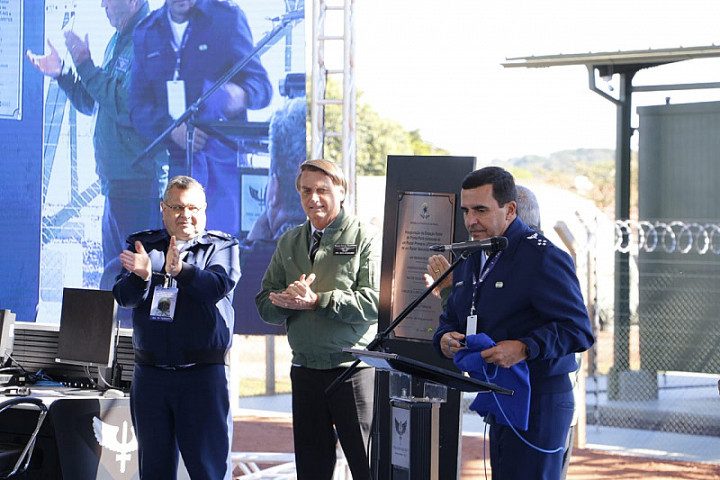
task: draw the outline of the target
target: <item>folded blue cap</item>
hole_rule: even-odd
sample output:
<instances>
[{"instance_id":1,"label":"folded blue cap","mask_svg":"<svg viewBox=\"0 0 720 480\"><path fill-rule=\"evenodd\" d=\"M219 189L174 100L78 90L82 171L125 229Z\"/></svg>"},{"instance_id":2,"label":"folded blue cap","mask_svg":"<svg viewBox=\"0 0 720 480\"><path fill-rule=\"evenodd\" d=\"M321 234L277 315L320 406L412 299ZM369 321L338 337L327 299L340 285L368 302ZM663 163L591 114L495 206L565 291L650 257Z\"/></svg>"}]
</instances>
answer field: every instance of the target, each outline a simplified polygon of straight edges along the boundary
<instances>
[{"instance_id":1,"label":"folded blue cap","mask_svg":"<svg viewBox=\"0 0 720 480\"><path fill-rule=\"evenodd\" d=\"M455 365L460 369L469 373L472 378L510 389L514 391L514 395L506 395L489 392L480 392L469 408L482 416L494 414L496 423L513 426L522 430L527 430L528 426L530 398L529 370L525 360L509 368L503 368L486 362L479 353L496 345L494 341L484 333L466 336L466 348L457 352L454 358Z\"/></svg>"}]
</instances>

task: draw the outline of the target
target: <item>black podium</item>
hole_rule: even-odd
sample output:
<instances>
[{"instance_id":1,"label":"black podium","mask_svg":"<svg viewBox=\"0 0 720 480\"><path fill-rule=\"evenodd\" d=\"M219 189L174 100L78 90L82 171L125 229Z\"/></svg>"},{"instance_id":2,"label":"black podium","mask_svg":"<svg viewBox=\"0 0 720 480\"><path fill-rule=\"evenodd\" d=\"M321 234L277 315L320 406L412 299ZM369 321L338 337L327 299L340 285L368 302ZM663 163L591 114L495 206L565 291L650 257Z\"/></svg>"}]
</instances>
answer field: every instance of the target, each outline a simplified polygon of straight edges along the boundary
<instances>
[{"instance_id":1,"label":"black podium","mask_svg":"<svg viewBox=\"0 0 720 480\"><path fill-rule=\"evenodd\" d=\"M447 388L470 392L491 392L512 395L513 391L490 383L477 380L461 374L392 353L352 349L344 349L363 362L380 370L390 371L390 404L392 412L391 437L391 480L439 480L439 413L441 404L447 402ZM422 396L413 396L412 384L420 378L424 383Z\"/></svg>"}]
</instances>

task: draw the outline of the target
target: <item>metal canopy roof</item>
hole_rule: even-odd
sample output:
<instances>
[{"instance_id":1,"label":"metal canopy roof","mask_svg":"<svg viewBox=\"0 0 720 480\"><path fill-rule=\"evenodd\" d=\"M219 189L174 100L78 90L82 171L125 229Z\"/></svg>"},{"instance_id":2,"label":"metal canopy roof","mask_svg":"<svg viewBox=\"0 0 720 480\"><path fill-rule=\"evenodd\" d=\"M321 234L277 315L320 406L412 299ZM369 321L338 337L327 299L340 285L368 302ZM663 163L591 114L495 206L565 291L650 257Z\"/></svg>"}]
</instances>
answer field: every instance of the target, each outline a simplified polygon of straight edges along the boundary
<instances>
[{"instance_id":1,"label":"metal canopy roof","mask_svg":"<svg viewBox=\"0 0 720 480\"><path fill-rule=\"evenodd\" d=\"M630 171L631 152L630 139L635 129L631 125L632 92L643 92L683 89L720 88L720 82L676 85L633 86L632 82L634 75L641 69L680 61L705 58L720 57L720 46L711 45L703 47L676 48L610 52L506 58L507 62L502 64L505 67L517 67L536 68L560 66L583 65L587 68L590 89L614 103L617 107L616 122L617 127L616 152L616 202L616 220L626 220L630 218ZM629 354L630 306L630 254L617 251L615 255L616 272L615 277L615 336L614 365L608 380L608 398L616 397L619 390L619 371L629 370L630 362ZM620 87L615 97L595 86L596 71L601 76L612 76L617 73L620 77ZM623 233L622 243L628 242L628 234Z\"/></svg>"},{"instance_id":2,"label":"metal canopy roof","mask_svg":"<svg viewBox=\"0 0 720 480\"><path fill-rule=\"evenodd\" d=\"M609 52L568 54L507 58L504 67L516 67L537 68L557 66L584 65L589 66L612 65L623 66L634 66L635 70L646 67L686 60L704 58L720 57L720 46L713 45L709 46L686 47Z\"/></svg>"}]
</instances>

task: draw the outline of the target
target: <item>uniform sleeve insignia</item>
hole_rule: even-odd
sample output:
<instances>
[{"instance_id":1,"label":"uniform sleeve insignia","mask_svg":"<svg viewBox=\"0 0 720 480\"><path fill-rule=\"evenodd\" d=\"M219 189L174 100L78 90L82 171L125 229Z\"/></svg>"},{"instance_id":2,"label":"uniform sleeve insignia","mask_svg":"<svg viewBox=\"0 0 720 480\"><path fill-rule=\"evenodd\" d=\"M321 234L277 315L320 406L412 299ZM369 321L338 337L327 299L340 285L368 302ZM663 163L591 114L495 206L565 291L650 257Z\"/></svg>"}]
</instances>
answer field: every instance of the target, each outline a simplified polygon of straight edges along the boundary
<instances>
[{"instance_id":1,"label":"uniform sleeve insignia","mask_svg":"<svg viewBox=\"0 0 720 480\"><path fill-rule=\"evenodd\" d=\"M121 56L117 60L115 67L115 69L121 72L125 73L129 71L130 70L131 60L126 57Z\"/></svg>"},{"instance_id":2,"label":"uniform sleeve insignia","mask_svg":"<svg viewBox=\"0 0 720 480\"><path fill-rule=\"evenodd\" d=\"M539 246L545 246L548 244L548 240L536 232L534 232L534 233L526 237L527 240L534 241Z\"/></svg>"}]
</instances>

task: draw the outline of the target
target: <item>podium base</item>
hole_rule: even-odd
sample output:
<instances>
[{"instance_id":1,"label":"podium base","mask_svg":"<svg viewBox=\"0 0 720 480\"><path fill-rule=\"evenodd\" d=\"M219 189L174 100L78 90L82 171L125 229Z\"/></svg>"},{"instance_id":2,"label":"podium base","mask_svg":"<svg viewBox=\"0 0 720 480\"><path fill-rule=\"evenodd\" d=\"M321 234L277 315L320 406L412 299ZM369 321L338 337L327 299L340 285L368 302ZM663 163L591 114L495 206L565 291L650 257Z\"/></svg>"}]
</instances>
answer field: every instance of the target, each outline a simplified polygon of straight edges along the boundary
<instances>
[{"instance_id":1,"label":"podium base","mask_svg":"<svg viewBox=\"0 0 720 480\"><path fill-rule=\"evenodd\" d=\"M439 480L439 417L440 403L434 403L419 401L410 401L399 399L390 399L392 413L391 472L391 480Z\"/></svg>"}]
</instances>

